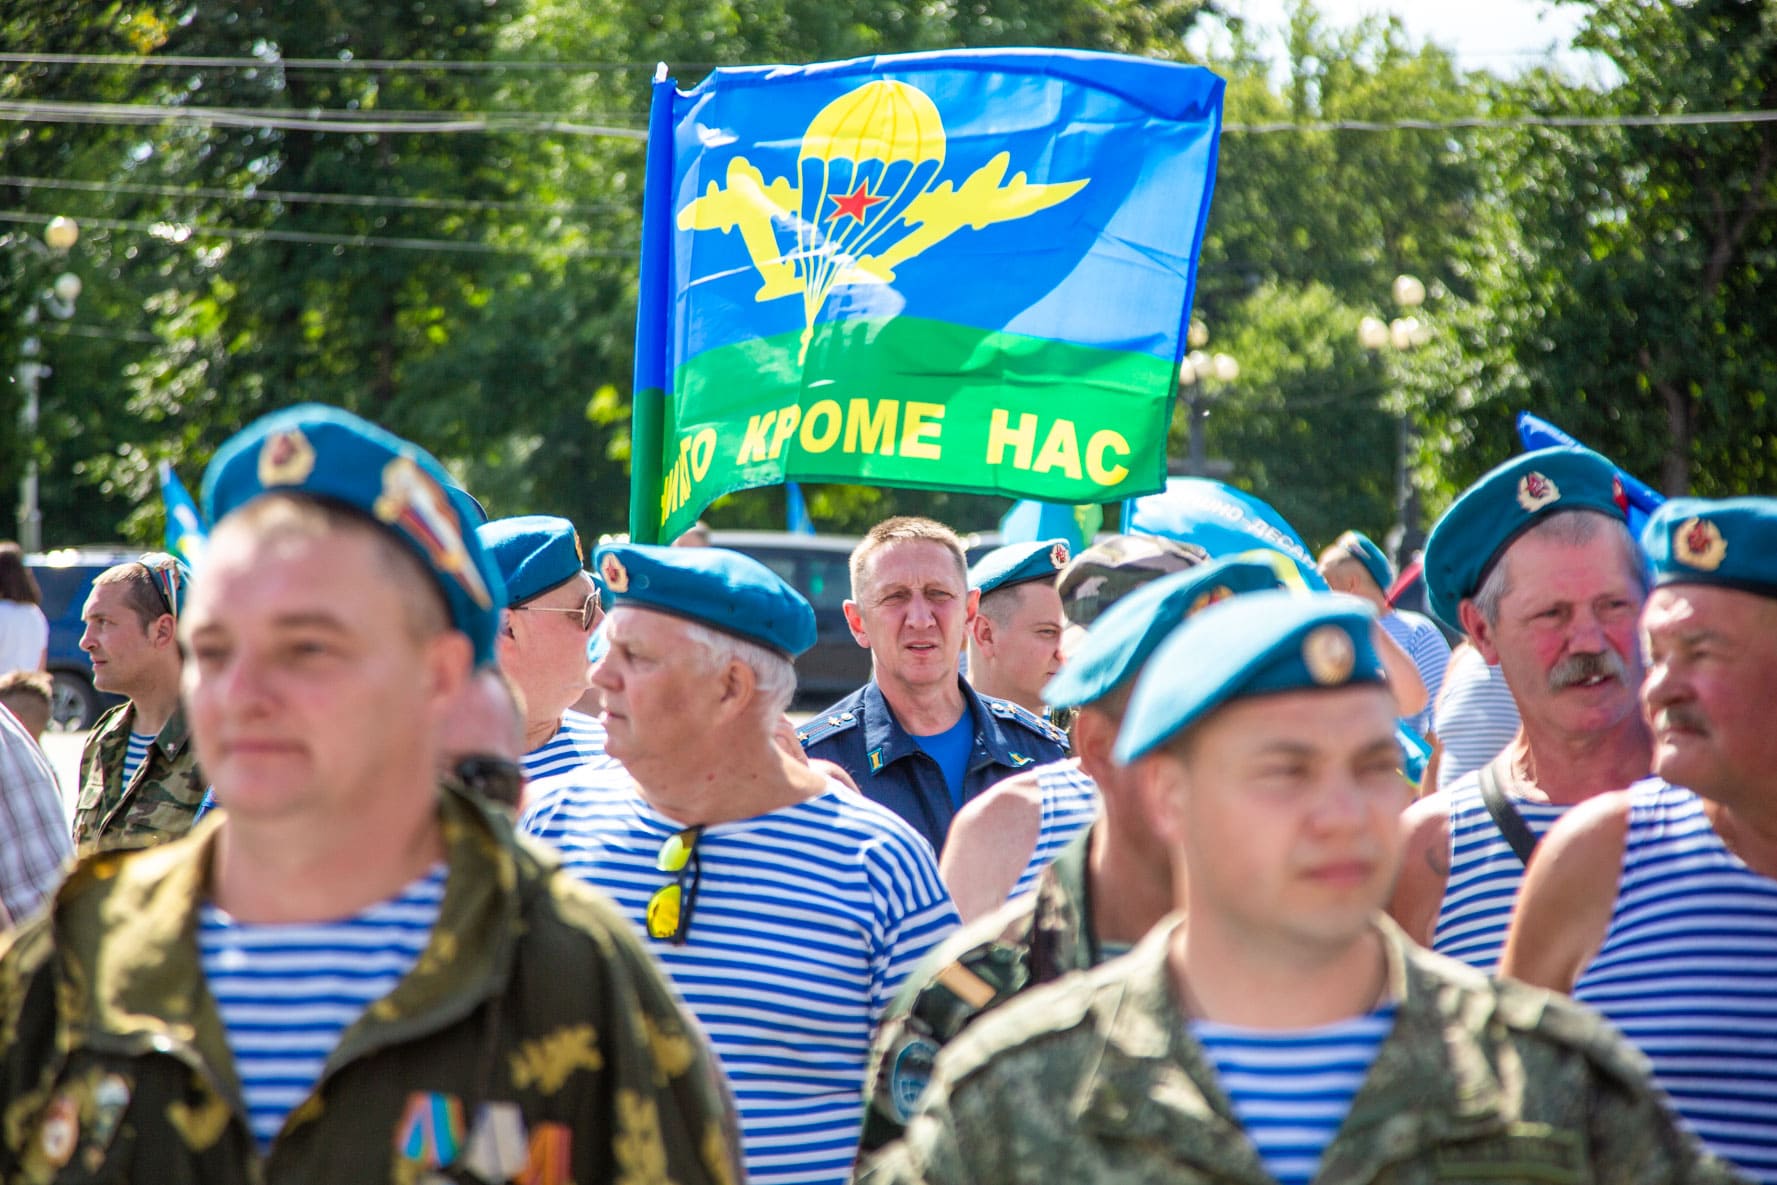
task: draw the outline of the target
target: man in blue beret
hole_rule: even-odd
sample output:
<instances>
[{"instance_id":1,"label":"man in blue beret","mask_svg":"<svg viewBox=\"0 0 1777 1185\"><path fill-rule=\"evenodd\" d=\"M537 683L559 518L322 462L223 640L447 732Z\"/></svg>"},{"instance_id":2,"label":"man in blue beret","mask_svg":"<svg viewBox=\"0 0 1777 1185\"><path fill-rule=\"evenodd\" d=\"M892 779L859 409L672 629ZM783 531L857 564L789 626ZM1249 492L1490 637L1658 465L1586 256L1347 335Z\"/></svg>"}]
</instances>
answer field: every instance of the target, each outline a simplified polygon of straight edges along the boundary
<instances>
[{"instance_id":1,"label":"man in blue beret","mask_svg":"<svg viewBox=\"0 0 1777 1185\"><path fill-rule=\"evenodd\" d=\"M936 851L941 851L954 813L985 788L1020 770L1062 758L1067 750L1066 735L1020 704L978 694L958 673L961 649L977 607L978 595L967 587L967 567L961 542L950 528L926 518L895 517L873 526L853 552L850 562L852 596L843 608L855 639L872 652L872 678L863 688L817 714L797 735L810 757L829 760L844 768L865 794L909 821Z\"/></svg>"},{"instance_id":2,"label":"man in blue beret","mask_svg":"<svg viewBox=\"0 0 1777 1185\"><path fill-rule=\"evenodd\" d=\"M1319 557L1319 570L1331 590L1359 597L1375 607L1383 630L1409 655L1425 686L1425 707L1405 718L1406 723L1427 739L1433 738L1432 715L1451 655L1451 646L1435 623L1421 614L1395 608L1388 600L1388 591L1395 579L1394 568L1380 548L1363 533L1350 529L1339 536Z\"/></svg>"},{"instance_id":3,"label":"man in blue beret","mask_svg":"<svg viewBox=\"0 0 1777 1185\"><path fill-rule=\"evenodd\" d=\"M146 851L98 854L77 864L45 915L15 933L0 962L0 1008L10 1020L0 1059L0 1176L37 1180L318 1181L737 1179L738 1154L715 1063L628 925L602 900L518 843L501 815L435 774L440 720L479 660L490 661L503 589L429 454L343 411L308 404L265 417L224 445L209 468L203 492L215 528L180 619L192 737L221 807L184 839Z\"/></svg>"},{"instance_id":4,"label":"man in blue beret","mask_svg":"<svg viewBox=\"0 0 1777 1185\"><path fill-rule=\"evenodd\" d=\"M1423 560L1429 606L1447 625L1464 630L1486 662L1499 666L1520 712L1520 729L1514 741L1487 765L1414 804L1403 816L1409 850L1390 910L1414 939L1487 972L1495 970L1524 866L1541 835L1574 803L1626 786L1647 774L1652 747L1636 698L1642 670L1636 623L1648 586L1642 554L1627 526L1627 500L1613 464L1593 451L1568 446L1525 453L1497 467L1462 494L1432 529Z\"/></svg>"},{"instance_id":5,"label":"man in blue beret","mask_svg":"<svg viewBox=\"0 0 1777 1185\"><path fill-rule=\"evenodd\" d=\"M985 555L968 573L969 587L978 595L977 612L969 627L967 643L967 678L978 694L1007 700L1041 716L1046 710L1041 690L1062 664L1062 640L1066 623L1056 582L1071 556L1064 540L1008 544Z\"/></svg>"},{"instance_id":6,"label":"man in blue beret","mask_svg":"<svg viewBox=\"0 0 1777 1185\"><path fill-rule=\"evenodd\" d=\"M593 678L604 697L609 750L624 769L596 786L559 786L528 806L520 828L558 848L568 869L610 894L641 931L719 1053L740 1110L747 1175L756 1184L844 1185L857 1142L868 1039L907 974L957 923L928 847L904 821L780 749L773 735L796 687L793 660L816 642L815 616L807 601L762 563L728 549L612 545L599 548L594 563L614 602L605 629L610 647Z\"/></svg>"},{"instance_id":7,"label":"man in blue beret","mask_svg":"<svg viewBox=\"0 0 1777 1185\"><path fill-rule=\"evenodd\" d=\"M1675 499L1660 506L1643 531L1656 580L1640 622L1649 666L1641 701L1654 734L1654 777L1576 807L1549 832L1524 881L1501 968L1507 974L1560 991L1599 1010L1650 1058L1656 1080L1707 1147L1760 1183L1777 1183L1777 928L1777 735L1769 711L1777 695L1777 497L1744 497L1721 500Z\"/></svg>"},{"instance_id":8,"label":"man in blue beret","mask_svg":"<svg viewBox=\"0 0 1777 1185\"><path fill-rule=\"evenodd\" d=\"M1374 646L1372 615L1346 597L1273 591L1237 596L1189 617L1156 651L1136 683L1114 748L1117 759L1132 764L1157 834L1178 871L1175 904L1187 913L1155 928L1128 956L1011 1001L979 1020L937 1055L931 1082L902 1139L869 1164L859 1180L986 1184L1043 1181L1407 1181L1500 1179L1695 1182L1731 1179L1678 1128L1631 1051L1599 1018L1536 990L1486 977L1421 950L1381 913L1402 855L1397 817L1408 796L1395 735L1396 708Z\"/></svg>"},{"instance_id":9,"label":"man in blue beret","mask_svg":"<svg viewBox=\"0 0 1777 1185\"><path fill-rule=\"evenodd\" d=\"M1064 671L1044 691L1051 703L1077 713L1074 726L1075 757L1002 782L969 807L1026 788L1031 781L1084 785L1094 809L1041 863L1030 861L1036 872L1020 882L1008 906L1005 878L998 879L998 898L971 916L902 992L873 1047L869 1100L861 1151L867 1154L901 1135L938 1050L985 1012L1036 986L1123 954L1174 906L1176 898L1170 854L1151 828L1129 769L1112 760L1112 749L1136 679L1154 651L1184 618L1232 595L1281 587L1276 571L1263 563L1221 560L1158 579L1104 605ZM979 884L954 857L971 854L991 866L999 852L988 846L985 828L964 834L961 817L941 871L949 883L968 890Z\"/></svg>"},{"instance_id":10,"label":"man in blue beret","mask_svg":"<svg viewBox=\"0 0 1777 1185\"><path fill-rule=\"evenodd\" d=\"M479 539L501 572L507 591L497 647L499 667L517 685L525 711L525 754L520 763L527 782L532 788L553 777L583 777L617 764L605 752L604 730L596 719L573 708L588 690L588 644L603 617L598 587L584 567L585 557L579 535L569 520L555 516L531 515L492 520L476 529Z\"/></svg>"}]
</instances>

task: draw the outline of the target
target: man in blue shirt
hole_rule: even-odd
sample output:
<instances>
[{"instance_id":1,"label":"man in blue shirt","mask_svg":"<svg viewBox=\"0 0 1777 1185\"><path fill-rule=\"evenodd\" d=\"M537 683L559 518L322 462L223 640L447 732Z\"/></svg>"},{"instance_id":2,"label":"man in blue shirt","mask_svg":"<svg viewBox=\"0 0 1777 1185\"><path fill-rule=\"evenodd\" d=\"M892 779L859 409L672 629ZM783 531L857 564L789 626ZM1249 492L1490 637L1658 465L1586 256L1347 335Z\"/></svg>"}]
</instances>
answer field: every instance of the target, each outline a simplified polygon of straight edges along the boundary
<instances>
[{"instance_id":1,"label":"man in blue shirt","mask_svg":"<svg viewBox=\"0 0 1777 1185\"><path fill-rule=\"evenodd\" d=\"M869 684L820 713L797 734L809 756L833 761L847 771L865 795L897 812L939 851L956 810L987 787L1020 769L1060 759L1068 750L1066 735L1020 705L977 694L959 675L959 657L979 596L969 589L964 549L954 532L939 522L918 517L895 517L873 526L853 553L850 563L852 597L843 608L856 641L871 651L873 672Z\"/></svg>"}]
</instances>

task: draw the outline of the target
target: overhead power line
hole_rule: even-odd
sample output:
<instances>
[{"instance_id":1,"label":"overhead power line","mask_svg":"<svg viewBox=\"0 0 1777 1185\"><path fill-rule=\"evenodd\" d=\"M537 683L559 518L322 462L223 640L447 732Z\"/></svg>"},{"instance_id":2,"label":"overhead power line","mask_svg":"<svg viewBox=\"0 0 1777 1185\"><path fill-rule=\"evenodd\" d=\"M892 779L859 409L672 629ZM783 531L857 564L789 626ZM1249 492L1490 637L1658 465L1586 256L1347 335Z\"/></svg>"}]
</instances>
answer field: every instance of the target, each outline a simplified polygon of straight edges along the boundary
<instances>
[{"instance_id":1,"label":"overhead power line","mask_svg":"<svg viewBox=\"0 0 1777 1185\"><path fill-rule=\"evenodd\" d=\"M253 189L232 190L228 189L144 184L116 181L94 182L52 178L0 175L0 186L82 192L115 193L230 201L253 201L344 206L375 209L414 209L477 212L506 211L531 214L597 214L634 208L625 203L536 203L511 201L406 197L398 196Z\"/></svg>"},{"instance_id":2,"label":"overhead power line","mask_svg":"<svg viewBox=\"0 0 1777 1185\"><path fill-rule=\"evenodd\" d=\"M167 123L238 128L384 134L558 134L646 141L646 127L615 122L624 117L606 114L582 117L536 112L381 112L330 108L305 110L240 107L66 102L55 100L0 100L0 121L100 125L149 126ZM1223 124L1229 134L1492 130L1522 128L1622 128L1735 125L1777 122L1777 110L1764 110L1575 116L1528 114L1496 117L1476 116L1429 119L1286 121Z\"/></svg>"},{"instance_id":3,"label":"overhead power line","mask_svg":"<svg viewBox=\"0 0 1777 1185\"><path fill-rule=\"evenodd\" d=\"M186 55L80 54L0 52L0 63L43 65L83 65L120 66L141 69L182 68L261 69L277 68L322 71L375 71L400 72L443 71L465 72L504 71L583 72L624 69L654 71L655 61L565 61L502 59L497 60L313 58L202 56ZM713 69L718 63L673 63L675 69Z\"/></svg>"},{"instance_id":4,"label":"overhead power line","mask_svg":"<svg viewBox=\"0 0 1777 1185\"><path fill-rule=\"evenodd\" d=\"M413 112L388 114L337 109L309 110L69 102L49 100L0 101L0 121L121 126L148 126L172 123L210 127L385 134L546 133L646 141L646 130L640 127L590 123L535 113L441 113Z\"/></svg>"},{"instance_id":5,"label":"overhead power line","mask_svg":"<svg viewBox=\"0 0 1777 1185\"><path fill-rule=\"evenodd\" d=\"M348 247L373 247L493 255L532 256L537 248L467 241L250 228L206 226L180 222L112 219L81 216L80 223L83 228L138 231L175 244L197 237L214 237L247 242L273 242ZM569 248L556 249L569 258L634 258L638 253L637 249ZM26 211L0 211L0 222L31 225L48 223L49 216Z\"/></svg>"}]
</instances>

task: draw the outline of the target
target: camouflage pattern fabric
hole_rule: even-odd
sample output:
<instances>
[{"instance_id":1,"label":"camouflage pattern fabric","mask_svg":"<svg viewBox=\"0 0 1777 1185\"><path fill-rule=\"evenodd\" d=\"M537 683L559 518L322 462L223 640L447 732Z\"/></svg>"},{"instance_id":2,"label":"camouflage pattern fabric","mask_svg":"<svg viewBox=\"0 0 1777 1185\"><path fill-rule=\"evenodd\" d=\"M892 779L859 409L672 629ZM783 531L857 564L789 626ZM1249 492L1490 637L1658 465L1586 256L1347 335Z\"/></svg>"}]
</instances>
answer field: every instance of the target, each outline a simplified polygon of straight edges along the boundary
<instances>
[{"instance_id":1,"label":"camouflage pattern fabric","mask_svg":"<svg viewBox=\"0 0 1777 1185\"><path fill-rule=\"evenodd\" d=\"M190 830L208 785L197 764L182 709L176 709L159 733L128 787L122 777L129 737L136 715L134 702L126 702L99 719L81 754L79 792L72 829L77 854L148 846L184 836Z\"/></svg>"},{"instance_id":2,"label":"camouflage pattern fabric","mask_svg":"<svg viewBox=\"0 0 1777 1185\"><path fill-rule=\"evenodd\" d=\"M1507 981L1497 981L1411 945L1392 924L1380 918L1398 1016L1316 1176L1317 1185L1431 1185L1435 1182L1604 1183L1623 1185L1673 1185L1738 1179L1680 1130L1650 1081L1645 1063L1601 1018L1561 997ZM1159 927L1126 958L1026 994L970 1027L939 1058L930 1087L904 1138L868 1163L860 1182L1000 1183L1077 1182L1272 1185L1174 996L1167 959L1176 924Z\"/></svg>"},{"instance_id":3,"label":"camouflage pattern fabric","mask_svg":"<svg viewBox=\"0 0 1777 1185\"><path fill-rule=\"evenodd\" d=\"M1101 959L1090 923L1088 857L1092 827L1070 842L1041 876L1036 891L955 932L903 986L878 1031L872 1050L866 1086L866 1110L859 1152L866 1155L899 1138L927 1082L936 1053L979 1016L1029 988L1096 965Z\"/></svg>"},{"instance_id":4,"label":"camouflage pattern fabric","mask_svg":"<svg viewBox=\"0 0 1777 1185\"><path fill-rule=\"evenodd\" d=\"M131 853L103 853L80 862L48 912L9 937L0 970L0 1182L149 1181L178 1185L199 1183L521 1181L552 1185L603 1182L729 1185L742 1179L737 1131L713 1057L624 920L486 808L448 789L440 806L449 872L438 924L415 969L345 1033L317 1085L262 1158L250 1134L221 1020L207 991L196 942L196 918L220 818L176 843Z\"/></svg>"}]
</instances>

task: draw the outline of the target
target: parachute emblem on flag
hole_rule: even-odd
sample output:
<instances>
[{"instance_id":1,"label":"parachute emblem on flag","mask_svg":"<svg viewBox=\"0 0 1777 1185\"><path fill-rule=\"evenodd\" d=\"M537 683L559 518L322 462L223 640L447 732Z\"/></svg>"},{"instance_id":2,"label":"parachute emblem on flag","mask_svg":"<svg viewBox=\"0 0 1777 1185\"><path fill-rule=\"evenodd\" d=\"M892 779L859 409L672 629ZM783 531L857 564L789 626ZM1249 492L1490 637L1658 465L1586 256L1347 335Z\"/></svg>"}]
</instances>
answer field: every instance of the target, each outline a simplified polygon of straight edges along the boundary
<instances>
[{"instance_id":1,"label":"parachute emblem on flag","mask_svg":"<svg viewBox=\"0 0 1777 1185\"><path fill-rule=\"evenodd\" d=\"M767 184L762 173L742 155L730 160L724 188L715 181L677 213L679 230L737 230L762 283L754 298L760 302L801 295L805 312L799 362L805 363L816 319L834 288L846 284L892 284L898 267L964 227L980 230L990 224L1023 218L1068 200L1090 180L1032 184L1022 171L1005 180L1011 154L1000 151L958 185L937 180L945 162L946 134L937 105L922 91L906 83L879 79L855 88L820 109L802 136L796 178L779 177Z\"/></svg>"}]
</instances>

